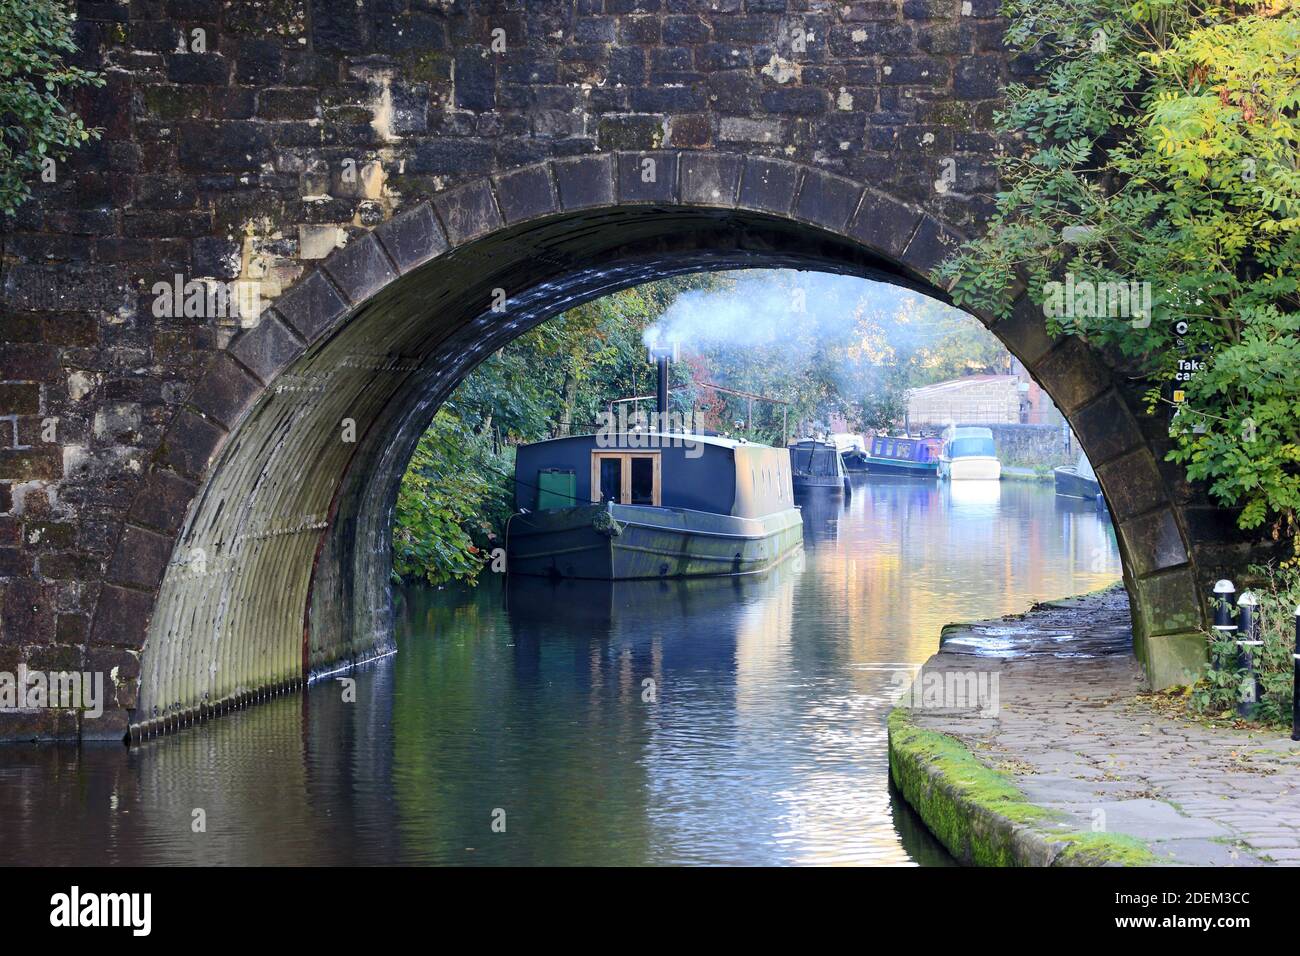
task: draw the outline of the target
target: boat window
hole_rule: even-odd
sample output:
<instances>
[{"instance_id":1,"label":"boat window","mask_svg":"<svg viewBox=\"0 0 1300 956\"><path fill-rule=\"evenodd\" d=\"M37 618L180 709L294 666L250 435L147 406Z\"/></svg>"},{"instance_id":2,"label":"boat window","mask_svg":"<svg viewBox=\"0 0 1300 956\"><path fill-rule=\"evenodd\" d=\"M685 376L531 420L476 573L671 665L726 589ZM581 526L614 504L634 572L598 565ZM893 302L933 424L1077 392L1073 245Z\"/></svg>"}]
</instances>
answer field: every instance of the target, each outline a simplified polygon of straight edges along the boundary
<instances>
[{"instance_id":1,"label":"boat window","mask_svg":"<svg viewBox=\"0 0 1300 956\"><path fill-rule=\"evenodd\" d=\"M964 457L996 457L994 442L991 438L983 437L965 437L953 439L949 444L949 458Z\"/></svg>"},{"instance_id":2,"label":"boat window","mask_svg":"<svg viewBox=\"0 0 1300 956\"><path fill-rule=\"evenodd\" d=\"M661 505L660 457L658 453L592 452L592 501L610 501L623 504Z\"/></svg>"},{"instance_id":3,"label":"boat window","mask_svg":"<svg viewBox=\"0 0 1300 956\"><path fill-rule=\"evenodd\" d=\"M622 480L622 460L618 458L601 458L600 463L600 496L599 500L619 502L621 498Z\"/></svg>"},{"instance_id":4,"label":"boat window","mask_svg":"<svg viewBox=\"0 0 1300 956\"><path fill-rule=\"evenodd\" d=\"M631 477L630 504L655 504L654 485L654 463L652 459L647 457L640 457L631 459Z\"/></svg>"}]
</instances>

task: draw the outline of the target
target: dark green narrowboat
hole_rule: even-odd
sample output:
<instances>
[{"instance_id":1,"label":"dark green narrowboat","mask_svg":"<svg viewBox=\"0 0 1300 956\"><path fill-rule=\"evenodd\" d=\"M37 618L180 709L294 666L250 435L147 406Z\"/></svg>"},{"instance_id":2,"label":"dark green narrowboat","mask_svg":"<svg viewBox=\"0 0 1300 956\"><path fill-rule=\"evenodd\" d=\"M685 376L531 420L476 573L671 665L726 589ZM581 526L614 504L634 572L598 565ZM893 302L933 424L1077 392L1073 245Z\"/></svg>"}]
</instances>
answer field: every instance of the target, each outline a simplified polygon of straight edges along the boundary
<instances>
[{"instance_id":1,"label":"dark green narrowboat","mask_svg":"<svg viewBox=\"0 0 1300 956\"><path fill-rule=\"evenodd\" d=\"M802 546L802 520L794 503L789 457L785 450L739 440L695 434L643 432L602 434L573 436L520 446L516 453L515 494L517 509L506 528L507 565L509 573L553 577L615 580L741 574L763 571Z\"/></svg>"}]
</instances>

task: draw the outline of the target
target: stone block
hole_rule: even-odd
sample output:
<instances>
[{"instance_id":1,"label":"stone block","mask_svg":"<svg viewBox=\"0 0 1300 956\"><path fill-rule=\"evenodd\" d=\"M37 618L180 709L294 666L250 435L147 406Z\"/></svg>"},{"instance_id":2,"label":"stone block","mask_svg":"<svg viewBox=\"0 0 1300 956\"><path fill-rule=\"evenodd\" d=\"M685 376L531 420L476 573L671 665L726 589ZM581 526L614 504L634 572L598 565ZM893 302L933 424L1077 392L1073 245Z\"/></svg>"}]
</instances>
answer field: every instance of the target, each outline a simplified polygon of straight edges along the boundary
<instances>
[{"instance_id":1,"label":"stone block","mask_svg":"<svg viewBox=\"0 0 1300 956\"><path fill-rule=\"evenodd\" d=\"M1035 378L1049 393L1056 405L1064 412L1069 414L1111 387L1110 374L1087 345L1077 337L1067 337L1065 341L1048 353L1031 368Z\"/></svg>"},{"instance_id":2,"label":"stone block","mask_svg":"<svg viewBox=\"0 0 1300 956\"><path fill-rule=\"evenodd\" d=\"M133 501L128 516L132 521L170 535L179 530L197 486L179 475L168 471L156 470L150 472L142 488Z\"/></svg>"},{"instance_id":3,"label":"stone block","mask_svg":"<svg viewBox=\"0 0 1300 956\"><path fill-rule=\"evenodd\" d=\"M610 152L622 150L645 151L658 149L664 145L665 132L663 115L647 114L623 114L603 117L597 127L597 140L600 150Z\"/></svg>"},{"instance_id":4,"label":"stone block","mask_svg":"<svg viewBox=\"0 0 1300 956\"><path fill-rule=\"evenodd\" d=\"M1072 426L1094 468L1141 444L1142 436L1134 417L1117 391L1112 389L1077 411L1072 418Z\"/></svg>"},{"instance_id":5,"label":"stone block","mask_svg":"<svg viewBox=\"0 0 1300 956\"><path fill-rule=\"evenodd\" d=\"M101 590L94 615L91 632L91 644L103 647L109 646L139 650L143 647L148 629L156 593L152 591L142 591L106 584Z\"/></svg>"},{"instance_id":6,"label":"stone block","mask_svg":"<svg viewBox=\"0 0 1300 956\"><path fill-rule=\"evenodd\" d=\"M374 233L403 273L407 272L442 254L448 247L448 242L430 204L424 203L395 217L377 228Z\"/></svg>"},{"instance_id":7,"label":"stone block","mask_svg":"<svg viewBox=\"0 0 1300 956\"><path fill-rule=\"evenodd\" d=\"M383 248L373 235L367 234L349 242L345 247L331 254L323 267L354 304L360 303L372 296L394 279L397 275L389 261Z\"/></svg>"},{"instance_id":8,"label":"stone block","mask_svg":"<svg viewBox=\"0 0 1300 956\"><path fill-rule=\"evenodd\" d=\"M498 201L505 223L511 224L548 215L557 211L559 207L554 185L551 179L549 165L535 165L495 178Z\"/></svg>"},{"instance_id":9,"label":"stone block","mask_svg":"<svg viewBox=\"0 0 1300 956\"><path fill-rule=\"evenodd\" d=\"M1204 666L1208 659L1208 645L1204 633L1189 631L1180 633L1148 636L1145 640L1145 648L1142 656L1148 681L1153 691L1175 686L1188 686L1196 682L1204 673Z\"/></svg>"},{"instance_id":10,"label":"stone block","mask_svg":"<svg viewBox=\"0 0 1300 956\"><path fill-rule=\"evenodd\" d=\"M226 352L218 352L209 366L203 378L194 389L190 399L191 404L205 415L231 429L243 414L256 400L262 389L262 383Z\"/></svg>"},{"instance_id":11,"label":"stone block","mask_svg":"<svg viewBox=\"0 0 1300 956\"><path fill-rule=\"evenodd\" d=\"M11 645L25 645L52 643L56 633L56 589L40 581L25 579L19 579L0 584L0 643Z\"/></svg>"},{"instance_id":12,"label":"stone block","mask_svg":"<svg viewBox=\"0 0 1300 956\"><path fill-rule=\"evenodd\" d=\"M166 432L158 450L158 460L172 469L184 475L197 478L205 475L209 464L225 437L225 431L217 424L188 409L182 409Z\"/></svg>"},{"instance_id":13,"label":"stone block","mask_svg":"<svg viewBox=\"0 0 1300 956\"><path fill-rule=\"evenodd\" d=\"M89 742L125 742L129 728L128 711L120 707L105 710L97 718L91 718L83 714L80 721L80 739Z\"/></svg>"},{"instance_id":14,"label":"stone block","mask_svg":"<svg viewBox=\"0 0 1300 956\"><path fill-rule=\"evenodd\" d=\"M63 474L63 455L59 447L33 447L26 449L0 449L0 480L9 481L52 480L60 478Z\"/></svg>"},{"instance_id":15,"label":"stone block","mask_svg":"<svg viewBox=\"0 0 1300 956\"><path fill-rule=\"evenodd\" d=\"M349 310L349 305L320 271L310 273L276 301L276 310L295 331L308 343L313 341Z\"/></svg>"},{"instance_id":16,"label":"stone block","mask_svg":"<svg viewBox=\"0 0 1300 956\"><path fill-rule=\"evenodd\" d=\"M1190 566L1161 572L1149 577L1137 580L1130 592L1136 603L1134 610L1135 626L1144 636L1175 634L1194 631L1203 625L1202 608L1206 601L1198 589Z\"/></svg>"},{"instance_id":17,"label":"stone block","mask_svg":"<svg viewBox=\"0 0 1300 956\"><path fill-rule=\"evenodd\" d=\"M1151 510L1167 501L1167 493L1153 456L1146 448L1140 448L1097 467L1097 474L1105 490L1113 518L1121 522L1128 518Z\"/></svg>"},{"instance_id":18,"label":"stone block","mask_svg":"<svg viewBox=\"0 0 1300 956\"><path fill-rule=\"evenodd\" d=\"M851 180L816 170L805 170L794 209L795 217L815 224L841 234L856 211L862 188Z\"/></svg>"},{"instance_id":19,"label":"stone block","mask_svg":"<svg viewBox=\"0 0 1300 956\"><path fill-rule=\"evenodd\" d=\"M0 383L0 416L21 415L37 415L40 411L40 386L35 383Z\"/></svg>"},{"instance_id":20,"label":"stone block","mask_svg":"<svg viewBox=\"0 0 1300 956\"><path fill-rule=\"evenodd\" d=\"M148 589L157 588L161 583L166 565L173 549L173 540L171 536L164 535L128 524L124 528L105 577L109 582Z\"/></svg>"},{"instance_id":21,"label":"stone block","mask_svg":"<svg viewBox=\"0 0 1300 956\"><path fill-rule=\"evenodd\" d=\"M303 346L273 309L263 312L257 325L244 331L234 340L229 349L230 353L257 376L264 383L269 383L275 375L301 353Z\"/></svg>"},{"instance_id":22,"label":"stone block","mask_svg":"<svg viewBox=\"0 0 1300 956\"><path fill-rule=\"evenodd\" d=\"M735 206L742 165L741 158L733 155L690 152L680 156L681 199L684 204L730 207Z\"/></svg>"},{"instance_id":23,"label":"stone block","mask_svg":"<svg viewBox=\"0 0 1300 956\"><path fill-rule=\"evenodd\" d=\"M613 157L608 155L578 157L554 162L553 167L559 200L563 208L568 211L613 205L614 199L613 170Z\"/></svg>"},{"instance_id":24,"label":"stone block","mask_svg":"<svg viewBox=\"0 0 1300 956\"><path fill-rule=\"evenodd\" d=\"M929 215L923 217L901 257L903 263L919 275L928 277L931 271L956 252L962 243L962 237Z\"/></svg>"},{"instance_id":25,"label":"stone block","mask_svg":"<svg viewBox=\"0 0 1300 956\"><path fill-rule=\"evenodd\" d=\"M796 197L800 168L793 164L782 161L750 156L746 159L742 175L738 203L740 207L785 217L790 214Z\"/></svg>"},{"instance_id":26,"label":"stone block","mask_svg":"<svg viewBox=\"0 0 1300 956\"><path fill-rule=\"evenodd\" d=\"M1026 367L1031 368L1049 351L1058 340L1052 337L1047 330L1045 317L1040 306L1034 303L1028 295L1023 295L1015 302L1009 315L995 322L991 330Z\"/></svg>"},{"instance_id":27,"label":"stone block","mask_svg":"<svg viewBox=\"0 0 1300 956\"><path fill-rule=\"evenodd\" d=\"M438 215L445 227L447 237L452 245L458 245L479 237L501 226L502 221L489 185L485 179L450 191L437 197L434 202Z\"/></svg>"},{"instance_id":28,"label":"stone block","mask_svg":"<svg viewBox=\"0 0 1300 956\"><path fill-rule=\"evenodd\" d=\"M676 201L678 157L676 153L659 151L623 152L618 154L618 192L620 201L626 203L650 202L668 204Z\"/></svg>"},{"instance_id":29,"label":"stone block","mask_svg":"<svg viewBox=\"0 0 1300 956\"><path fill-rule=\"evenodd\" d=\"M336 223L303 223L298 225L299 258L306 260L315 260L324 259L347 241L347 233Z\"/></svg>"},{"instance_id":30,"label":"stone block","mask_svg":"<svg viewBox=\"0 0 1300 956\"><path fill-rule=\"evenodd\" d=\"M1131 565L1130 570L1139 577L1185 564L1188 558L1182 535L1172 512L1168 507L1120 523L1118 530L1123 538Z\"/></svg>"},{"instance_id":31,"label":"stone block","mask_svg":"<svg viewBox=\"0 0 1300 956\"><path fill-rule=\"evenodd\" d=\"M867 190L864 194L848 230L849 235L876 253L895 260L900 257L914 233L922 216L901 203Z\"/></svg>"}]
</instances>

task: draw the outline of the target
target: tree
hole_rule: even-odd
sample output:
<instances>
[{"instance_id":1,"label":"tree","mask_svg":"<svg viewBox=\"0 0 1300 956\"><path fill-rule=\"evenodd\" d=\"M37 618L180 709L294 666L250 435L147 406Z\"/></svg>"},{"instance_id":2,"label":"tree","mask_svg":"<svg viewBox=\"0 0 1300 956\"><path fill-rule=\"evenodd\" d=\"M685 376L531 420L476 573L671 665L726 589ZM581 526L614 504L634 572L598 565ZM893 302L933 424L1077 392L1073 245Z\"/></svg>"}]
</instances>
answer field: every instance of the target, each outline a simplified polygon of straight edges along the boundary
<instances>
[{"instance_id":1,"label":"tree","mask_svg":"<svg viewBox=\"0 0 1300 956\"><path fill-rule=\"evenodd\" d=\"M486 560L485 550L476 544L469 528L474 527L481 533L489 530L479 512L490 491L489 480L483 477L481 470L465 467L467 460L477 456L476 438L464 424L453 404L445 404L418 442L399 488L392 535L394 574L397 579L422 580L435 585L456 579L474 581Z\"/></svg>"},{"instance_id":2,"label":"tree","mask_svg":"<svg viewBox=\"0 0 1300 956\"><path fill-rule=\"evenodd\" d=\"M1151 383L1147 409L1171 411L1172 459L1224 505L1239 508L1239 524L1247 529L1270 523L1275 537L1293 537L1300 498L1300 317L1296 310L1300 236L1300 129L1296 118L1300 99L1300 21L1294 0L1259 7L1174 0L1006 0L1009 44L1042 58L1045 74L1041 84L1011 86L998 126L1021 145L1002 164L1005 188L987 233L941 266L937 281L954 281L954 301L1004 314L1010 306L1010 279L1021 269L1033 299L1043 305L1052 332L1076 335L1128 358Z\"/></svg>"},{"instance_id":3,"label":"tree","mask_svg":"<svg viewBox=\"0 0 1300 956\"><path fill-rule=\"evenodd\" d=\"M80 118L64 106L59 97L82 86L103 86L103 76L65 63L64 55L76 52L71 30L73 15L61 0L0 0L0 213L11 214L30 196L30 181L45 170L49 161L64 161L73 149L99 134L100 130L87 129Z\"/></svg>"}]
</instances>

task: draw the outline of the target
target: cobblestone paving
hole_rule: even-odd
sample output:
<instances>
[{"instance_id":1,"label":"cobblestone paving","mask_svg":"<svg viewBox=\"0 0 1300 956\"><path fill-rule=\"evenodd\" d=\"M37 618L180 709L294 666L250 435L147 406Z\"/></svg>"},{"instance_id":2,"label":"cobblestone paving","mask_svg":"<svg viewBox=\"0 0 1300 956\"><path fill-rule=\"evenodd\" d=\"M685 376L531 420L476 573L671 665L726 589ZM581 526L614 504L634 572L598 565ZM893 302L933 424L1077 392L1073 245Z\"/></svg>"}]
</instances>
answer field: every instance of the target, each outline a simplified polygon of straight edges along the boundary
<instances>
[{"instance_id":1,"label":"cobblestone paving","mask_svg":"<svg viewBox=\"0 0 1300 956\"><path fill-rule=\"evenodd\" d=\"M957 736L987 764L1011 775L1033 803L1066 812L1078 827L1124 833L1147 841L1155 853L1169 863L1220 866L1300 864L1300 746L1285 733L1211 729L1159 715L1142 702L1143 674L1132 653L1128 603L1122 589L1037 607L1028 616L946 628L943 649L925 664L926 671L989 672L998 676L997 716L981 716L974 710L916 711L917 724Z\"/></svg>"}]
</instances>

